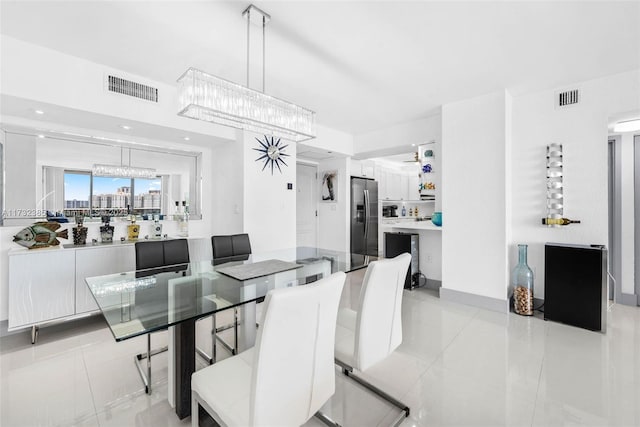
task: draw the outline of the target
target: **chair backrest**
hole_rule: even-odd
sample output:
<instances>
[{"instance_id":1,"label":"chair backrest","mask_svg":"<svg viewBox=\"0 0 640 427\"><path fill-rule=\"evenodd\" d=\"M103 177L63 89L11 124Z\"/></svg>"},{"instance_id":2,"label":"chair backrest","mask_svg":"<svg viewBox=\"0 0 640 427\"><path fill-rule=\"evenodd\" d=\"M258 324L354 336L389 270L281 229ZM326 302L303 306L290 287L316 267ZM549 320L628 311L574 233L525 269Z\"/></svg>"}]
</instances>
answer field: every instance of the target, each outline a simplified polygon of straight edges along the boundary
<instances>
[{"instance_id":1,"label":"chair backrest","mask_svg":"<svg viewBox=\"0 0 640 427\"><path fill-rule=\"evenodd\" d=\"M135 242L136 266L136 270L154 268L164 266L164 241L147 241L145 242Z\"/></svg>"},{"instance_id":2,"label":"chair backrest","mask_svg":"<svg viewBox=\"0 0 640 427\"><path fill-rule=\"evenodd\" d=\"M232 236L228 235L221 235L217 236L212 236L211 240L212 242L212 251L214 259L230 257L233 256Z\"/></svg>"},{"instance_id":3,"label":"chair backrest","mask_svg":"<svg viewBox=\"0 0 640 427\"><path fill-rule=\"evenodd\" d=\"M227 262L247 260L249 255L251 254L251 246L248 234L237 234L235 235L224 235L212 236L211 240L212 242L213 264L215 265Z\"/></svg>"},{"instance_id":4,"label":"chair backrest","mask_svg":"<svg viewBox=\"0 0 640 427\"><path fill-rule=\"evenodd\" d=\"M267 294L262 322L258 332L251 386L250 426L299 426L309 420L335 392L334 342L339 302L346 276L342 271L308 285L272 290Z\"/></svg>"},{"instance_id":5,"label":"chair backrest","mask_svg":"<svg viewBox=\"0 0 640 427\"><path fill-rule=\"evenodd\" d=\"M190 261L188 243L187 239L174 239L164 241L164 261L165 265L188 264Z\"/></svg>"},{"instance_id":6,"label":"chair backrest","mask_svg":"<svg viewBox=\"0 0 640 427\"><path fill-rule=\"evenodd\" d=\"M239 234L231 236L232 241L233 253L234 256L251 254L251 247L249 238L249 234Z\"/></svg>"},{"instance_id":7,"label":"chair backrest","mask_svg":"<svg viewBox=\"0 0 640 427\"><path fill-rule=\"evenodd\" d=\"M411 255L404 253L390 259L383 259L370 263L365 274L360 295L359 308L356 323L354 357L355 364L354 368L363 371L386 357L399 346L402 341L401 306L403 289L407 271L411 260Z\"/></svg>"},{"instance_id":8,"label":"chair backrest","mask_svg":"<svg viewBox=\"0 0 640 427\"><path fill-rule=\"evenodd\" d=\"M173 240L135 242L136 264L136 270L156 268L161 267L179 264L185 264L189 263L189 254L188 243L186 239L171 239Z\"/></svg>"}]
</instances>

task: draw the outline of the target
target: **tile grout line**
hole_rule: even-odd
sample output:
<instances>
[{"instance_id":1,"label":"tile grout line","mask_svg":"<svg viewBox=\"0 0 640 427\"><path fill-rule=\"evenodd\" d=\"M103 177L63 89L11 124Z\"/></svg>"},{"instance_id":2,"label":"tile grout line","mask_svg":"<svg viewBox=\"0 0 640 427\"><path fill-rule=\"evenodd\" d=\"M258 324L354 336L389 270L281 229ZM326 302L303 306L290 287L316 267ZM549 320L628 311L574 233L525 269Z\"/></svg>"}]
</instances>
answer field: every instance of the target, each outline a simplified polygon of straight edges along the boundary
<instances>
[{"instance_id":1,"label":"tile grout line","mask_svg":"<svg viewBox=\"0 0 640 427\"><path fill-rule=\"evenodd\" d=\"M85 357L86 357L84 349L85 348L81 349L82 357L83 364L87 378L91 395L92 404L94 409L94 413L95 419L99 427L100 423L98 417L97 406L96 408L94 393L91 380L89 374L87 366Z\"/></svg>"},{"instance_id":2,"label":"tile grout line","mask_svg":"<svg viewBox=\"0 0 640 427\"><path fill-rule=\"evenodd\" d=\"M477 316L480 310L476 310L476 311L469 319L461 329L440 352L438 356L433 360L425 370L412 384L408 391L403 395L402 400L405 401L411 392L411 390L430 370L435 364L442 356L449 346L453 345L452 344Z\"/></svg>"},{"instance_id":3,"label":"tile grout line","mask_svg":"<svg viewBox=\"0 0 640 427\"><path fill-rule=\"evenodd\" d=\"M539 391L540 388L541 378L546 357L544 351L543 353L543 357L540 365L540 369L536 390L536 394L534 400L533 411L531 417L531 424L530 422L531 427L533 427L533 426L535 419L535 415L537 407ZM549 328L545 328L545 342L547 336L549 332Z\"/></svg>"}]
</instances>

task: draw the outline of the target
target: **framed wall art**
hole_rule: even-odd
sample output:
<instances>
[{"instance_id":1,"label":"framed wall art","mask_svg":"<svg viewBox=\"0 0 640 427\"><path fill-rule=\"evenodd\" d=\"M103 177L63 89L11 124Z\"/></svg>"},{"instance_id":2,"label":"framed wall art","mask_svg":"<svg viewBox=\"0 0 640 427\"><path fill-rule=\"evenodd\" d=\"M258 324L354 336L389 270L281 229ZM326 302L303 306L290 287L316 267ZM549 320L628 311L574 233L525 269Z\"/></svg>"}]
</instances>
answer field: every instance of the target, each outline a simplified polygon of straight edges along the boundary
<instances>
[{"instance_id":1,"label":"framed wall art","mask_svg":"<svg viewBox=\"0 0 640 427\"><path fill-rule=\"evenodd\" d=\"M332 170L328 171L321 172L321 202L336 203L338 199L338 178L339 178L337 170Z\"/></svg>"}]
</instances>

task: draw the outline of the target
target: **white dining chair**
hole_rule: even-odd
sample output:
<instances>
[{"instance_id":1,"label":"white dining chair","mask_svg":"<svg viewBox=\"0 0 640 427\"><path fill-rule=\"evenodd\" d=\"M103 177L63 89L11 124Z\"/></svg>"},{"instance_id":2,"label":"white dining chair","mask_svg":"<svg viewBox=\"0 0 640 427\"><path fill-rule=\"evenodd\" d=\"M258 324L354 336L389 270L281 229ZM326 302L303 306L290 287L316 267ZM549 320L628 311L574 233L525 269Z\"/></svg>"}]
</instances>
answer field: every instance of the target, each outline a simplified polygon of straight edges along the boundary
<instances>
[{"instance_id":1,"label":"white dining chair","mask_svg":"<svg viewBox=\"0 0 640 427\"><path fill-rule=\"evenodd\" d=\"M335 392L334 344L338 306L346 276L342 271L311 284L289 288L283 288L269 291L266 297L262 321L258 333L256 344L253 348L198 371L192 375L192 426L199 426L199 405L219 424L225 426L299 426L308 421Z\"/></svg>"},{"instance_id":2,"label":"white dining chair","mask_svg":"<svg viewBox=\"0 0 640 427\"><path fill-rule=\"evenodd\" d=\"M339 310L335 349L335 362L341 367L344 374L391 403L402 410L400 414L393 424L398 426L411 411L408 406L353 373L354 369L363 372L384 359L400 345L402 341L401 307L404 283L411 259L411 255L404 253L394 258L371 262L367 268L360 293L358 312L345 307Z\"/></svg>"}]
</instances>

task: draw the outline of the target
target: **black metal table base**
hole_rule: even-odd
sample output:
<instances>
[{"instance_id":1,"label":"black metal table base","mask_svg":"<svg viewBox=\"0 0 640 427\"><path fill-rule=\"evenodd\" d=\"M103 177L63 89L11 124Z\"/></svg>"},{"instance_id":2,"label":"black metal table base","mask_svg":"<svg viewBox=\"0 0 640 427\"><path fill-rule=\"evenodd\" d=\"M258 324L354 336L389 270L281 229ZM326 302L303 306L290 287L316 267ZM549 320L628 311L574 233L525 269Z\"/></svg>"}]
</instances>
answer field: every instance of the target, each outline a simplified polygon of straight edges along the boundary
<instances>
[{"instance_id":1,"label":"black metal table base","mask_svg":"<svg viewBox=\"0 0 640 427\"><path fill-rule=\"evenodd\" d=\"M175 393L175 411L179 419L183 419L191 415L191 376L195 371L195 320L189 320L181 323L175 326L174 333L175 366L177 368L174 373Z\"/></svg>"}]
</instances>

